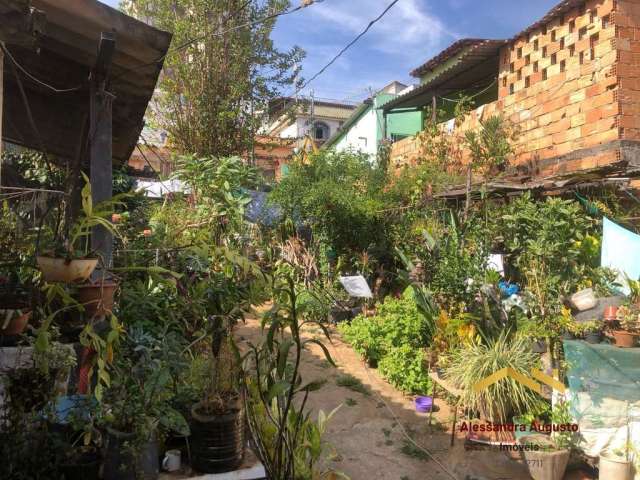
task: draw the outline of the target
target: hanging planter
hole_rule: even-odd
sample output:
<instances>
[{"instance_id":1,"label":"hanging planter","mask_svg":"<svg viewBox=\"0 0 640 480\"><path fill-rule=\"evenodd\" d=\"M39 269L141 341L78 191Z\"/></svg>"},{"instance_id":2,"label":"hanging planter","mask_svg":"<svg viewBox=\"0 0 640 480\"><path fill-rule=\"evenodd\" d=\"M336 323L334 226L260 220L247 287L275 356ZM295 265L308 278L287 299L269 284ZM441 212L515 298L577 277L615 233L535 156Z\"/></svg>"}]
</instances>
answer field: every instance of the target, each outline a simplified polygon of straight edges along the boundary
<instances>
[{"instance_id":1,"label":"hanging planter","mask_svg":"<svg viewBox=\"0 0 640 480\"><path fill-rule=\"evenodd\" d=\"M76 298L79 303L83 305L87 317L92 318L98 316L103 316L112 311L114 306L114 298L118 285L115 281L105 280L94 283L79 284Z\"/></svg>"},{"instance_id":2,"label":"hanging planter","mask_svg":"<svg viewBox=\"0 0 640 480\"><path fill-rule=\"evenodd\" d=\"M25 329L31 317L32 313L30 310L22 309L0 309L0 336L11 336L20 335Z\"/></svg>"},{"instance_id":3,"label":"hanging planter","mask_svg":"<svg viewBox=\"0 0 640 480\"><path fill-rule=\"evenodd\" d=\"M207 414L201 401L194 405L191 412L192 416L191 430L192 466L195 470L205 473L222 473L232 471L241 465L244 457L245 445L245 413L240 402L224 414Z\"/></svg>"},{"instance_id":4,"label":"hanging planter","mask_svg":"<svg viewBox=\"0 0 640 480\"><path fill-rule=\"evenodd\" d=\"M53 282L74 283L88 280L98 264L98 258L72 259L61 257L38 256L36 259L39 269L42 273L42 278L47 282Z\"/></svg>"}]
</instances>

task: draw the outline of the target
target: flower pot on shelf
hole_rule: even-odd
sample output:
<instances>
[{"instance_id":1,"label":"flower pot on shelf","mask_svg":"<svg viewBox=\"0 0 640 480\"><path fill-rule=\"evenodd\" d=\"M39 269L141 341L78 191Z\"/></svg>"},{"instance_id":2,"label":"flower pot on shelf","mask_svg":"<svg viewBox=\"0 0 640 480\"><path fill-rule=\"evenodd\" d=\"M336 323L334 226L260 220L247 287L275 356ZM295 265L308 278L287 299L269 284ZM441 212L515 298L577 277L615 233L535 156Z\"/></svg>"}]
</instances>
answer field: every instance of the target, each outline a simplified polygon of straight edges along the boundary
<instances>
[{"instance_id":1,"label":"flower pot on shelf","mask_svg":"<svg viewBox=\"0 0 640 480\"><path fill-rule=\"evenodd\" d=\"M154 480L159 477L159 447L155 432L151 433L148 441L138 446L131 446L137 436L133 433L123 432L107 427L106 444L103 475L104 480Z\"/></svg>"},{"instance_id":2,"label":"flower pot on shelf","mask_svg":"<svg viewBox=\"0 0 640 480\"><path fill-rule=\"evenodd\" d=\"M624 458L603 453L599 457L599 463L598 467L599 471L599 479L604 480L610 479L623 480L632 480L632 473L631 462Z\"/></svg>"},{"instance_id":3,"label":"flower pot on shelf","mask_svg":"<svg viewBox=\"0 0 640 480\"><path fill-rule=\"evenodd\" d=\"M118 286L116 282L110 281L94 283L89 283L78 286L78 290L76 300L84 306L85 315L90 318L101 316L111 312L114 306L114 298L115 292Z\"/></svg>"},{"instance_id":4,"label":"flower pot on shelf","mask_svg":"<svg viewBox=\"0 0 640 480\"><path fill-rule=\"evenodd\" d=\"M525 447L523 452L525 460L530 476L535 480L563 480L570 456L570 451L567 449L555 449L555 445L552 440L543 435L528 435L519 439L519 444ZM538 450L526 447L536 445L543 447Z\"/></svg>"},{"instance_id":5,"label":"flower pot on shelf","mask_svg":"<svg viewBox=\"0 0 640 480\"><path fill-rule=\"evenodd\" d=\"M541 340L537 340L533 342L532 346L532 350L534 353L538 353L542 354L547 352L547 345L546 341Z\"/></svg>"},{"instance_id":6,"label":"flower pot on shelf","mask_svg":"<svg viewBox=\"0 0 640 480\"><path fill-rule=\"evenodd\" d=\"M614 321L617 319L618 307L619 306L607 306L604 311L603 317L605 321Z\"/></svg>"},{"instance_id":7,"label":"flower pot on shelf","mask_svg":"<svg viewBox=\"0 0 640 480\"><path fill-rule=\"evenodd\" d=\"M585 341L590 344L598 344L601 342L602 336L600 332L591 332L585 334Z\"/></svg>"},{"instance_id":8,"label":"flower pot on shelf","mask_svg":"<svg viewBox=\"0 0 640 480\"><path fill-rule=\"evenodd\" d=\"M65 480L99 480L100 463L101 464L99 453L94 449L87 449L85 450L80 450L73 455L73 457L62 463L61 468Z\"/></svg>"},{"instance_id":9,"label":"flower pot on shelf","mask_svg":"<svg viewBox=\"0 0 640 480\"><path fill-rule=\"evenodd\" d=\"M620 348L632 348L636 346L637 340L638 335L634 333L620 330L617 330L612 332L615 341L615 345Z\"/></svg>"},{"instance_id":10,"label":"flower pot on shelf","mask_svg":"<svg viewBox=\"0 0 640 480\"><path fill-rule=\"evenodd\" d=\"M211 415L204 412L202 403L195 404L191 411L191 431L192 467L196 470L203 473L222 473L232 471L239 467L244 459L245 443L245 413L239 401L236 406L230 409L228 413Z\"/></svg>"},{"instance_id":11,"label":"flower pot on shelf","mask_svg":"<svg viewBox=\"0 0 640 480\"><path fill-rule=\"evenodd\" d=\"M36 260L43 279L47 282L55 282L72 283L86 281L91 275L97 266L98 260L90 258L86 259L70 259L59 257L38 256Z\"/></svg>"},{"instance_id":12,"label":"flower pot on shelf","mask_svg":"<svg viewBox=\"0 0 640 480\"><path fill-rule=\"evenodd\" d=\"M20 309L0 309L0 336L11 336L20 335L25 329L31 317L32 313L30 310Z\"/></svg>"}]
</instances>

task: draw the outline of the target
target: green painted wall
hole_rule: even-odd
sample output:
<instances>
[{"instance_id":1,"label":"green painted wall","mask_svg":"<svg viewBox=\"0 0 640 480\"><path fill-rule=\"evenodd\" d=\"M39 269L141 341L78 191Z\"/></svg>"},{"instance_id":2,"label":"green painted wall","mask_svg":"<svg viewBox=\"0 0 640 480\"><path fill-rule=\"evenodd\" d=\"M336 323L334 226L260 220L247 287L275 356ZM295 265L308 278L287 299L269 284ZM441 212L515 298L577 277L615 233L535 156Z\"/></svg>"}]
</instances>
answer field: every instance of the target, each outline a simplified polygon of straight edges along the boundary
<instances>
[{"instance_id":1,"label":"green painted wall","mask_svg":"<svg viewBox=\"0 0 640 480\"><path fill-rule=\"evenodd\" d=\"M386 126L387 138L396 137L400 138L414 135L421 131L423 127L423 112L412 110L395 110L387 113ZM381 108L384 104L397 97L395 95L387 94L381 94L376 97L376 102L378 121L378 131L377 136L379 142L384 139L384 125L385 119L384 113Z\"/></svg>"}]
</instances>

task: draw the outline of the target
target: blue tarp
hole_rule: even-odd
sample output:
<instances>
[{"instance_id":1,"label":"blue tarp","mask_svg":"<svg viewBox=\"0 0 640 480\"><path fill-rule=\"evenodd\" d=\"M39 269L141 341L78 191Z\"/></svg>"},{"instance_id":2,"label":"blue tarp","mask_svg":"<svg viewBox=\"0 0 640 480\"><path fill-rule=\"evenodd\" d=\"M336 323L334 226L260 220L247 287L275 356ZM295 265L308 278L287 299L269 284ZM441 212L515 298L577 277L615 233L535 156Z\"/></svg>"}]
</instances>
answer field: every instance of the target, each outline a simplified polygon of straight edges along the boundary
<instances>
[{"instance_id":1,"label":"blue tarp","mask_svg":"<svg viewBox=\"0 0 640 480\"><path fill-rule=\"evenodd\" d=\"M622 227L605 217L603 220L603 234L602 243L601 266L611 268L619 272L618 282L623 286L624 293L628 294L629 290L626 284L626 280L625 276L631 279L636 280L640 278L640 236Z\"/></svg>"},{"instance_id":2,"label":"blue tarp","mask_svg":"<svg viewBox=\"0 0 640 480\"><path fill-rule=\"evenodd\" d=\"M247 190L243 193L245 193L251 197L252 201L246 206L245 217L250 222L270 227L275 226L281 219L283 215L282 209L277 205L272 204L268 200L268 193L259 191Z\"/></svg>"}]
</instances>

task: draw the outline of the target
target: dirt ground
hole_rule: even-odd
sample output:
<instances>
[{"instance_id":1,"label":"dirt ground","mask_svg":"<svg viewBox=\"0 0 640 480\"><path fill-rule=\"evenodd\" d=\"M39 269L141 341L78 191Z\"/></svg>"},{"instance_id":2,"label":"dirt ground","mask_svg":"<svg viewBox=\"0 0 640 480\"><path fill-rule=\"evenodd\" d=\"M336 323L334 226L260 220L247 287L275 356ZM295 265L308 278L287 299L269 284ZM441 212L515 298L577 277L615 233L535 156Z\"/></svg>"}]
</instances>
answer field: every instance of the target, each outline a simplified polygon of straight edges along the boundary
<instances>
[{"instance_id":1,"label":"dirt ground","mask_svg":"<svg viewBox=\"0 0 640 480\"><path fill-rule=\"evenodd\" d=\"M530 478L522 464L509 459L503 452L466 450L463 436L457 433L454 446L450 447L452 416L452 409L442 400L435 401L438 411L434 413L432 427L428 425L429 415L415 412L413 397L404 396L384 381L375 369L368 369L356 353L333 331L332 336L333 344L327 346L339 368L332 367L325 359L320 348L312 344L304 355L301 373L305 383L315 379L327 379L325 386L311 395L309 404L316 412L321 409L328 413L339 405L344 404L331 420L325 438L333 447L334 452L331 456L331 466L356 480L518 480ZM239 341L258 343L262 334L258 320L250 319L236 330ZM347 374L359 379L366 389L363 393L336 384L337 379ZM304 332L307 337L321 336L319 329ZM410 442L408 435L419 447ZM418 447L426 449L428 454Z\"/></svg>"}]
</instances>

